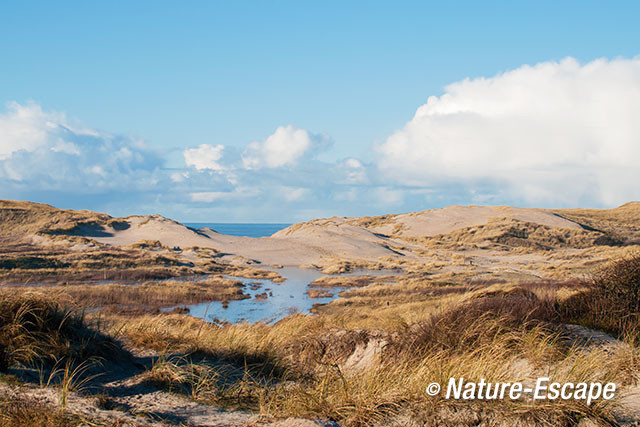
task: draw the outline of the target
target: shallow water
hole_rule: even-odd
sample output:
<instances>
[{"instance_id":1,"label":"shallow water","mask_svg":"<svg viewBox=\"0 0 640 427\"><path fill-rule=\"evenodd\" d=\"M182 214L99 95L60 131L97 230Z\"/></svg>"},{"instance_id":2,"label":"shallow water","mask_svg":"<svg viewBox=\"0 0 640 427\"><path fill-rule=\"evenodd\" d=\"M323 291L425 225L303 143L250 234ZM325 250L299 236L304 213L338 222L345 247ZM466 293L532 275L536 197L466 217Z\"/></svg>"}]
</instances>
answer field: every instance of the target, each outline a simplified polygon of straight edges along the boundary
<instances>
[{"instance_id":1,"label":"shallow water","mask_svg":"<svg viewBox=\"0 0 640 427\"><path fill-rule=\"evenodd\" d=\"M190 314L195 317L204 318L206 312L206 320L212 321L216 319L233 323L240 322L256 322L260 321L274 322L293 313L308 313L315 303L327 303L337 298L339 292L345 288L329 288L334 297L318 298L310 298L307 294L308 284L319 277L327 275L315 270L292 267L285 267L277 270L287 280L282 283L275 283L270 280L229 277L240 280L246 284L244 292L252 297L250 299L229 301L227 308L223 308L220 301L207 302L189 306ZM399 274L395 271L387 270L370 271L366 270L357 270L339 276L352 276L369 275L378 276ZM269 292L273 294L265 299L255 299L254 295ZM261 285L258 289L252 290L250 284L260 283Z\"/></svg>"}]
</instances>

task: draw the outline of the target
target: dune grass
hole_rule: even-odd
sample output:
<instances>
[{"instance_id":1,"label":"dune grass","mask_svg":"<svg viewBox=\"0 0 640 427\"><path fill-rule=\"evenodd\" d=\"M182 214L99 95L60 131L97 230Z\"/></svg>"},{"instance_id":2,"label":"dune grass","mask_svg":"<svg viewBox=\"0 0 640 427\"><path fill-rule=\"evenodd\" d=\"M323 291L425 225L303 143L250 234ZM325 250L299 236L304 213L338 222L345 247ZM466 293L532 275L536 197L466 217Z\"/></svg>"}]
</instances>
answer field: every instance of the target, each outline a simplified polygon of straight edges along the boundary
<instances>
[{"instance_id":1,"label":"dune grass","mask_svg":"<svg viewBox=\"0 0 640 427\"><path fill-rule=\"evenodd\" d=\"M407 414L413 419L439 424L458 419L458 425L519 421L525 424L573 424L586 417L601 423L612 423L615 401L599 401L589 406L580 401L500 401L464 403L427 396L425 386L434 381L445 387L449 377L502 382L527 381L544 374L556 381L616 382L622 386L630 383L629 367L638 368L637 350L616 350L614 355L598 350L583 351L572 344L571 338L558 322L563 319L562 302L556 295L532 286L495 286L464 294L447 308L434 311L417 323L389 322L381 328L372 309L369 320L361 318L357 329L344 329L353 320L334 315L311 316L293 315L273 325L255 324L230 325L220 328L176 315L140 318L119 327L119 331L140 347L152 348L167 354L177 353L198 355L209 362L177 360L158 364L149 375L170 390L182 392L198 400L235 407L239 403L230 396L240 396L248 407L270 417L316 417L334 420L345 426L386 425ZM375 356L354 368L349 359L358 348L366 347L375 338L380 344ZM222 372L209 363L213 361L226 361ZM230 365L237 373L225 377ZM462 418L451 417L453 412L462 414Z\"/></svg>"},{"instance_id":2,"label":"dune grass","mask_svg":"<svg viewBox=\"0 0 640 427\"><path fill-rule=\"evenodd\" d=\"M586 290L565 301L562 308L565 316L591 328L606 331L620 337L638 335L640 331L640 253L636 252L624 257L596 270L586 285Z\"/></svg>"},{"instance_id":3,"label":"dune grass","mask_svg":"<svg viewBox=\"0 0 640 427\"><path fill-rule=\"evenodd\" d=\"M18 426L29 427L62 427L86 425L85 420L68 412L61 408L56 408L37 401L24 398L18 398L0 397L0 427L14 427Z\"/></svg>"},{"instance_id":4,"label":"dune grass","mask_svg":"<svg viewBox=\"0 0 640 427\"><path fill-rule=\"evenodd\" d=\"M111 283L112 284L52 286L42 290L52 299L62 301L79 309L90 308L103 311L125 313L149 313L158 312L163 308L180 305L194 304L206 301L228 301L249 298L249 296L243 293L244 286L241 281L219 277L211 277L205 280L197 281L177 280L149 281L134 285ZM5 287L0 290L0 294L16 294L21 292L25 289L21 287Z\"/></svg>"},{"instance_id":5,"label":"dune grass","mask_svg":"<svg viewBox=\"0 0 640 427\"><path fill-rule=\"evenodd\" d=\"M122 351L115 340L87 322L83 315L63 305L41 292L29 292L18 294L3 292L0 296L0 373L15 363L32 364L39 361L49 363L54 363L60 360L87 360L93 357L110 357L115 359L121 355Z\"/></svg>"},{"instance_id":6,"label":"dune grass","mask_svg":"<svg viewBox=\"0 0 640 427\"><path fill-rule=\"evenodd\" d=\"M82 386L83 376L72 373L82 368L73 362L97 356L116 361L122 351L116 341L125 338L135 348L156 350L162 355L144 375L145 381L206 404L260 412L267 420L294 416L334 420L345 426L389 425L407 417L419 423L446 425L468 425L504 423L571 425L586 417L600 423L613 423L616 401L597 401L589 406L581 401L547 401L511 400L462 402L425 394L426 385L435 381L444 388L450 377L499 382L530 381L543 374L558 382L615 382L622 387L631 382L640 360L635 345L606 350L580 348L561 324L580 320L592 310L605 310L608 305L582 305L581 312L568 312L567 303L578 297L593 298L593 289L590 283L572 281L560 283L491 284L470 286L430 286L400 288L393 306L364 305L315 316L295 314L273 324L241 324L218 326L180 314L145 315L125 318L117 314L101 315L102 328L95 328L90 320L39 292L0 295L0 339L4 367L43 361L59 372L57 386L61 395ZM33 411L40 412L33 417L44 425L72 424L76 421L58 410L24 404L10 413L8 420L18 420ZM604 277L620 277L616 285L633 292L622 284L636 276L621 273ZM403 292L424 292L424 301L405 300ZM387 292L386 298L396 297L383 285L374 293ZM608 302L613 308L620 302L611 296ZM638 340L629 334L626 342ZM374 349L365 356L364 348Z\"/></svg>"},{"instance_id":7,"label":"dune grass","mask_svg":"<svg viewBox=\"0 0 640 427\"><path fill-rule=\"evenodd\" d=\"M403 274L387 284L376 278L355 278L340 299L316 309L318 316L294 314L272 325L261 324L216 325L175 313L148 314L162 307L211 300L243 298L240 282L218 278L200 282L181 281L145 282L135 286L125 284L67 285L63 283L120 279L127 281L207 272L282 281L277 272L220 264L215 251L191 249L197 256L183 259L157 242L142 242L122 248L110 248L73 235L76 226L117 225L107 215L56 210L48 206L0 201L0 244L5 249L0 257L0 281L28 283L51 282L57 284L33 292L26 287L5 287L0 293L0 370L39 369L42 387L55 387L60 399L57 408L29 400L26 396L0 396L0 425L75 425L85 422L64 410L70 391L81 391L100 367L81 362L98 359L115 364L131 356L122 349L121 342L140 350L154 350L161 355L141 377L148 383L210 405L254 411L269 419L304 417L333 420L345 426L396 425L575 425L585 418L601 424L614 424L617 399L587 405L581 401L457 401L426 395L425 386L433 381L444 387L450 377L499 382L530 382L542 375L559 382L614 382L622 387L632 384L640 367L640 261L632 244L637 232L637 205L596 215L589 212L562 212L598 230L563 230L498 218L485 226L467 227L444 236L405 238L392 244L423 258L393 257L372 261L327 258L313 267L329 274L365 269L399 268ZM606 331L622 340L601 348L575 336L568 322ZM361 225L372 227L387 225L397 239L402 232L384 217L363 219ZM48 237L61 246L41 247L20 238L23 233ZM489 268L472 262L480 249L488 264L500 257L500 268ZM602 263L622 254L627 257L600 269ZM618 236L616 221L626 221L623 236ZM575 276L596 270L591 278L576 280ZM332 222L330 218L309 223L309 227ZM112 308L87 315L85 309ZM334 282L344 288L344 277L323 283ZM505 272L505 265L518 272Z\"/></svg>"}]
</instances>

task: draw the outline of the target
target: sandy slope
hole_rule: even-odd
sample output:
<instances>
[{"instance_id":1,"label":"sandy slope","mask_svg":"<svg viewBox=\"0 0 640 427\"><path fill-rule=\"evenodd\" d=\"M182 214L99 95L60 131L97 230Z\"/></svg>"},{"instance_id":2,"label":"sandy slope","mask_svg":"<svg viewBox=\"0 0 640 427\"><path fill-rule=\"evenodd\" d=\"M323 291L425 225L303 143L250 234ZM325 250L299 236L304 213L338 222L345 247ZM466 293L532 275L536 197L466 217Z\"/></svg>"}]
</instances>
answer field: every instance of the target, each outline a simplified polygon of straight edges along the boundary
<instances>
[{"instance_id":1,"label":"sandy slope","mask_svg":"<svg viewBox=\"0 0 640 427\"><path fill-rule=\"evenodd\" d=\"M564 218L550 211L533 208L519 208L504 206L449 206L444 208L370 218L354 218L336 217L328 219L320 219L301 224L296 224L275 234L276 237L281 237L315 233L318 227L336 230L346 230L348 224L356 224L374 233L393 234L404 236L433 236L450 233L463 228L487 224L490 219L505 218L552 227L574 229L582 229L578 223Z\"/></svg>"},{"instance_id":2,"label":"sandy slope","mask_svg":"<svg viewBox=\"0 0 640 427\"><path fill-rule=\"evenodd\" d=\"M533 208L519 208L503 206L495 207L471 206L449 206L441 209L426 210L414 213L402 214L395 216L395 222L404 225L400 233L409 236L434 236L440 234L447 234L459 229L467 227L486 224L492 218L507 218L553 227L576 229L581 229L580 225L572 221L563 218L551 212Z\"/></svg>"},{"instance_id":3,"label":"sandy slope","mask_svg":"<svg viewBox=\"0 0 640 427\"><path fill-rule=\"evenodd\" d=\"M158 216L133 216L122 219L128 223L128 228L119 227L117 229L107 225L96 225L76 230L76 234L111 245L126 245L144 240L159 240L164 246L185 248L195 246L216 249L229 257L238 256L268 264L298 265L317 262L324 257L339 256L363 259L374 259L378 257L391 255L393 252L386 247L386 239L377 237L371 232L355 227L353 233L340 233L322 232L313 236L294 236L282 238L273 237L256 238L232 236L221 234L209 229L194 230L174 221Z\"/></svg>"},{"instance_id":4,"label":"sandy slope","mask_svg":"<svg viewBox=\"0 0 640 427\"><path fill-rule=\"evenodd\" d=\"M444 208L383 217L367 222L360 218L340 218L320 219L294 225L278 232L270 237L254 238L223 235L209 229L194 230L174 221L158 216L133 216L124 218L114 225L93 225L77 228L74 233L111 245L125 245L145 240L160 240L165 246L185 248L195 246L217 249L229 259L239 257L267 264L298 265L320 262L324 258L339 257L345 259L375 260L379 257L403 255L402 251L394 250L394 246L406 246L406 242L398 242L387 235L395 233L399 236L430 236L449 233L462 228L484 224L493 218L508 218L553 227L580 229L580 225L548 211L537 209L503 207L452 206Z\"/></svg>"}]
</instances>

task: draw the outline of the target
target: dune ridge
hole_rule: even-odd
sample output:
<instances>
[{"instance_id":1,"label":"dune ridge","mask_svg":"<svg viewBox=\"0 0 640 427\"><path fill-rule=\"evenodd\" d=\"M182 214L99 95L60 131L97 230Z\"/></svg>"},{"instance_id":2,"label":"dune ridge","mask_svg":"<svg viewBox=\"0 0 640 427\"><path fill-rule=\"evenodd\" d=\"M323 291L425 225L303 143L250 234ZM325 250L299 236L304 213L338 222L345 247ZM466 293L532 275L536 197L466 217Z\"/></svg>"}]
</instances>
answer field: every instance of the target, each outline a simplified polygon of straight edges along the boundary
<instances>
[{"instance_id":1,"label":"dune ridge","mask_svg":"<svg viewBox=\"0 0 640 427\"><path fill-rule=\"evenodd\" d=\"M0 217L5 237L11 235L29 236L32 241L39 242L43 238L96 243L101 245L121 247L144 241L157 241L169 248L209 248L219 252L222 259L233 262L250 262L295 266L321 263L330 258L372 261L385 257L415 257L418 248L468 243L469 248L487 248L503 246L536 246L541 249L561 246L582 248L601 244L620 245L640 237L640 228L637 221L640 216L640 203L634 202L609 210L580 209L552 210L503 206L452 206L415 212L372 217L337 217L318 219L292 225L269 237L257 238L224 235L207 228L196 230L170 219L157 215L132 216L117 218L98 213L57 209L47 205L25 202L0 201Z\"/></svg>"}]
</instances>

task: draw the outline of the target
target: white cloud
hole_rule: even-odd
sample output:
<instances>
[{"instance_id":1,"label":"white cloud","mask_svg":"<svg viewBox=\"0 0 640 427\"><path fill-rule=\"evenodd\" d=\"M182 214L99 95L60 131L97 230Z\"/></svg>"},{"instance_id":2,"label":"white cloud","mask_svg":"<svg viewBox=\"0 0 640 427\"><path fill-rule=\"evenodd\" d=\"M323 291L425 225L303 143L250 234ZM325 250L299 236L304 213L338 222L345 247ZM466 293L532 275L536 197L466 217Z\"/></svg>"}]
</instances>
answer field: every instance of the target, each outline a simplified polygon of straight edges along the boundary
<instances>
[{"instance_id":1,"label":"white cloud","mask_svg":"<svg viewBox=\"0 0 640 427\"><path fill-rule=\"evenodd\" d=\"M347 158L347 159L338 164L338 169L343 176L343 182L347 184L362 184L368 182L366 169L361 161L355 158Z\"/></svg>"},{"instance_id":2,"label":"white cloud","mask_svg":"<svg viewBox=\"0 0 640 427\"><path fill-rule=\"evenodd\" d=\"M190 194L191 201L198 202L204 202L209 203L230 198L233 193L229 192L195 192Z\"/></svg>"},{"instance_id":3,"label":"white cloud","mask_svg":"<svg viewBox=\"0 0 640 427\"><path fill-rule=\"evenodd\" d=\"M190 197L191 201L196 202L211 203L219 201L224 201L241 199L252 198L257 196L261 193L260 189L248 187L238 187L230 191L214 191L196 192L190 193Z\"/></svg>"},{"instance_id":4,"label":"white cloud","mask_svg":"<svg viewBox=\"0 0 640 427\"><path fill-rule=\"evenodd\" d=\"M278 127L274 133L268 137L262 142L253 142L247 145L242 155L243 166L247 169L274 168L285 166L292 166L306 153L312 148L314 142L309 134L306 130L295 128L291 125Z\"/></svg>"},{"instance_id":5,"label":"white cloud","mask_svg":"<svg viewBox=\"0 0 640 427\"><path fill-rule=\"evenodd\" d=\"M294 201L299 201L307 197L311 193L309 189L300 187L284 186L279 187L279 192L284 200L291 202Z\"/></svg>"},{"instance_id":6,"label":"white cloud","mask_svg":"<svg viewBox=\"0 0 640 427\"><path fill-rule=\"evenodd\" d=\"M548 62L522 67L491 78L467 79L447 86L442 96L429 98L408 123L377 148L379 168L396 183L419 186L461 185L470 187L480 182L490 182L507 199L532 203L575 205L581 201L609 205L640 198L640 119L640 59L598 60L582 65L572 58L558 62Z\"/></svg>"},{"instance_id":7,"label":"white cloud","mask_svg":"<svg viewBox=\"0 0 640 427\"><path fill-rule=\"evenodd\" d=\"M144 144L140 141L71 126L63 113L44 111L39 105L32 103L22 105L14 102L8 104L5 112L0 114L0 186L6 194L15 194L11 191L57 191L73 193L94 193L117 189L128 191L154 187L158 181L157 172L161 160L150 151L144 148Z\"/></svg>"},{"instance_id":8,"label":"white cloud","mask_svg":"<svg viewBox=\"0 0 640 427\"><path fill-rule=\"evenodd\" d=\"M213 145L203 144L198 147L184 150L183 153L184 159L187 166L192 167L198 170L207 170L221 171L225 169L219 162L222 158L224 149L224 145Z\"/></svg>"},{"instance_id":9,"label":"white cloud","mask_svg":"<svg viewBox=\"0 0 640 427\"><path fill-rule=\"evenodd\" d=\"M51 132L60 127L64 126L66 121L64 115L53 113L45 113L40 106L32 103L24 106L14 102L7 103L7 112L0 115L0 160L6 159L14 153L21 150L28 151L32 151L41 147L51 142L50 137Z\"/></svg>"},{"instance_id":10,"label":"white cloud","mask_svg":"<svg viewBox=\"0 0 640 427\"><path fill-rule=\"evenodd\" d=\"M170 178L172 182L177 183L181 183L185 181L185 180L189 178L189 173L187 172L174 172L170 174Z\"/></svg>"},{"instance_id":11,"label":"white cloud","mask_svg":"<svg viewBox=\"0 0 640 427\"><path fill-rule=\"evenodd\" d=\"M264 140L247 145L243 151L231 146L205 144L173 153L175 158L169 164L140 140L71 125L64 113L46 111L36 104L9 104L0 115L0 198L30 199L50 202L63 201L70 206L103 210L118 206L121 214L142 210L210 220L284 221L330 215L360 215L417 210L455 203L536 205L541 206L612 206L640 197L640 119L640 59L599 60L584 64L569 59L519 68L490 78L467 79L447 86L443 95L431 98L417 110L414 118L375 149L377 158L373 165L352 157L336 162L319 160L315 155L331 140L292 126L282 126Z\"/></svg>"}]
</instances>

